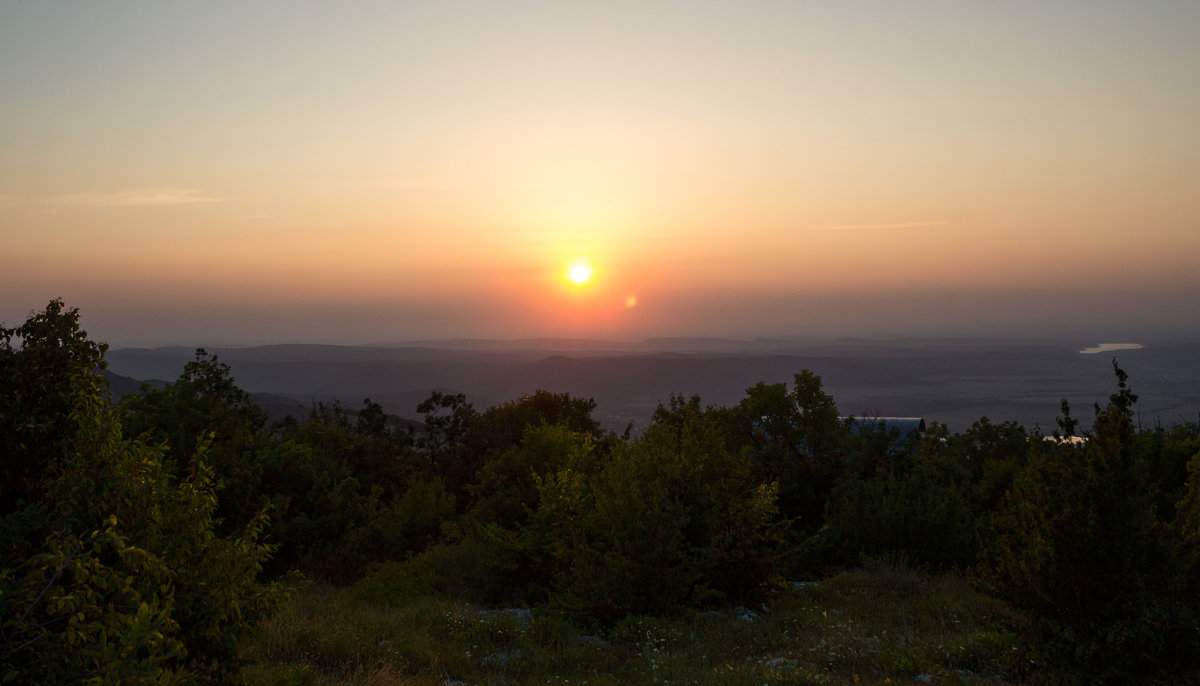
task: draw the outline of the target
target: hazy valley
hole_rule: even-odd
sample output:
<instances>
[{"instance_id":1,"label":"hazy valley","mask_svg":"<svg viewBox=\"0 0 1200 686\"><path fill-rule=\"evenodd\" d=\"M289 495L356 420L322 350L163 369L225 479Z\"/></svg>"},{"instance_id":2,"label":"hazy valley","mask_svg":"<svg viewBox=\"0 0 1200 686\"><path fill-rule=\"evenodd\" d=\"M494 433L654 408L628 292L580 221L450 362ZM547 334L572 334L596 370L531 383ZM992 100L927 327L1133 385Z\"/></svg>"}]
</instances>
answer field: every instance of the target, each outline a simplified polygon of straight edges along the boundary
<instances>
[{"instance_id":1,"label":"hazy valley","mask_svg":"<svg viewBox=\"0 0 1200 686\"><path fill-rule=\"evenodd\" d=\"M606 428L621 430L630 422L643 429L655 407L673 394L699 395L703 405L734 405L755 382L786 382L802 368L818 373L844 415L918 416L946 423L952 431L962 431L981 416L1053 430L1063 397L1087 426L1093 402L1103 404L1115 387L1110 363L1114 356L1130 375L1131 386L1140 397L1140 420L1147 425L1195 421L1200 415L1200 341L1142 341L1144 348L1082 353L1093 341L1009 341L974 339L841 340L825 344L802 344L779 340L659 339L628 343L563 339L515 341L466 340L373 346L279 345L237 348L207 348L231 367L237 383L275 416L291 411L302 415L316 402L340 401L344 409L355 410L367 396L401 418L417 418L416 406L434 390L463 393L479 409L541 389L596 399L597 417ZM194 348L111 349L107 356L111 373L138 380L174 380L194 353ZM117 379L112 388L119 394L136 389L136 383Z\"/></svg>"}]
</instances>

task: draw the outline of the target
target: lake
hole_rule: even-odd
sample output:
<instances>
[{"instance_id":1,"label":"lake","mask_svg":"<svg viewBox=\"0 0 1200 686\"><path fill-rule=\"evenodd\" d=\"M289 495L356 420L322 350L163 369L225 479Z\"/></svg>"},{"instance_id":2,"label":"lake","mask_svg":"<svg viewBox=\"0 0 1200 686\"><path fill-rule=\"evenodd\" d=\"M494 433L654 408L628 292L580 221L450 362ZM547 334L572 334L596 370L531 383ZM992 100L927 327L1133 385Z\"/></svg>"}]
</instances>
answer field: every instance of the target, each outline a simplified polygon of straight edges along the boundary
<instances>
[{"instance_id":1,"label":"lake","mask_svg":"<svg viewBox=\"0 0 1200 686\"><path fill-rule=\"evenodd\" d=\"M1094 354L1122 350L1133 350L1145 348L1142 344L1133 343L1101 343L1095 346L1082 349L1078 352L1082 354Z\"/></svg>"}]
</instances>

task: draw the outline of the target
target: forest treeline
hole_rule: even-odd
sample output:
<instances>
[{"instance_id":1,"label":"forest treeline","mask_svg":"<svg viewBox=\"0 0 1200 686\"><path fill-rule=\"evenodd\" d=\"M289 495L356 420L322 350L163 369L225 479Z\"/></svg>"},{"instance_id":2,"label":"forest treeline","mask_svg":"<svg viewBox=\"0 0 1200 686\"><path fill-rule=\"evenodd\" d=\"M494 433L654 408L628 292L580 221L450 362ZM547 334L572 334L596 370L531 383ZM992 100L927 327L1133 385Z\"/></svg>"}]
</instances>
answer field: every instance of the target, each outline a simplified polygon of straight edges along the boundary
<instances>
[{"instance_id":1,"label":"forest treeline","mask_svg":"<svg viewBox=\"0 0 1200 686\"><path fill-rule=\"evenodd\" d=\"M667 614L760 601L790 582L816 579L875 557L964 572L977 588L1011 605L1025 654L1039 672L1013 678L1113 682L1191 672L1200 656L1200 426L1138 426L1130 381L1114 360L1115 389L1081 442L1064 439L1081 433L1064 400L1057 430L1048 435L984 418L959 434L937 423L905 440L884 424L871 431L842 417L816 374L801 370L790 384L757 384L733 407L706 407L698 397L672 396L638 437L601 431L592 400L542 390L480 411L461 395L434 393L418 407L424 427L395 423L369 398L355 411L317 404L306 421L271 422L236 384L229 367L200 349L175 382L110 401L101 376L106 348L79 328L79 313L56 300L21 325L0 330L0 677L2 683L200 683L233 679L247 635L286 598L292 575L350 587L365 600L438 594L497 604L521 603L602 628L633 614Z\"/></svg>"}]
</instances>

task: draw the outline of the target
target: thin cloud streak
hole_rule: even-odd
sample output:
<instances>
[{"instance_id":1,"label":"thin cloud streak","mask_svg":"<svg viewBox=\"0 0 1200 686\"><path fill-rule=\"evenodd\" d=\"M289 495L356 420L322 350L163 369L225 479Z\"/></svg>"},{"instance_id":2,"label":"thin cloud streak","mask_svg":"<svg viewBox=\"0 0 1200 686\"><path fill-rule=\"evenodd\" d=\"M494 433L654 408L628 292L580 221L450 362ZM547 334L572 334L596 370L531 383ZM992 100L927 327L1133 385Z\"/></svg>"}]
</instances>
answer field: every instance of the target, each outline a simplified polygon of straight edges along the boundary
<instances>
[{"instance_id":1,"label":"thin cloud streak","mask_svg":"<svg viewBox=\"0 0 1200 686\"><path fill-rule=\"evenodd\" d=\"M854 224L842 225L820 226L814 228L819 230L836 231L859 230L878 230L901 229L920 228L942 226L949 224L949 222L941 221L934 222L907 222L891 223L869 224Z\"/></svg>"},{"instance_id":2,"label":"thin cloud streak","mask_svg":"<svg viewBox=\"0 0 1200 686\"><path fill-rule=\"evenodd\" d=\"M54 199L54 203L90 207L111 208L173 205L218 202L223 199L207 195L203 189L166 187L148 187L114 191L100 191L60 196Z\"/></svg>"},{"instance_id":3,"label":"thin cloud streak","mask_svg":"<svg viewBox=\"0 0 1200 686\"><path fill-rule=\"evenodd\" d=\"M412 190L431 190L436 191L453 190L455 185L446 183L428 182L404 180L387 180L379 182L378 187L383 188L400 188Z\"/></svg>"},{"instance_id":4,"label":"thin cloud streak","mask_svg":"<svg viewBox=\"0 0 1200 686\"><path fill-rule=\"evenodd\" d=\"M363 190L398 189L417 191L439 191L454 190L460 186L456 184L415 179L387 177L383 178L355 179L340 180L334 183L335 187L340 189Z\"/></svg>"}]
</instances>

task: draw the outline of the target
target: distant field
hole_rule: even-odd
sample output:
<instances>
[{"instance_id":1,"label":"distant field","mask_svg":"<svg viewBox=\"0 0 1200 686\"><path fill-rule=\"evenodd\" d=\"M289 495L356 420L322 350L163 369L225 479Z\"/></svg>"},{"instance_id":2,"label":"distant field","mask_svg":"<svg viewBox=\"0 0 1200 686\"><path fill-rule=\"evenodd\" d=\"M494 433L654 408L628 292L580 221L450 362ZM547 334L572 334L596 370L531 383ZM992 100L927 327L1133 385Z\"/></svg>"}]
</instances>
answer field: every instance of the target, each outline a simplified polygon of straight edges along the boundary
<instances>
[{"instance_id":1,"label":"distant field","mask_svg":"<svg viewBox=\"0 0 1200 686\"><path fill-rule=\"evenodd\" d=\"M560 341L495 342L473 341L390 347L291 345L210 350L231 366L237 383L249 392L273 396L262 400L276 412L310 407L313 402L339 400L347 410L359 407L366 396L383 405L387 413L417 419L416 405L432 391L463 392L478 408L486 407L540 389L595 398L598 418L607 428L644 427L655 407L675 393L700 396L704 405L735 404L756 382L787 382L803 368L818 373L843 414L924 417L960 431L982 416L1052 430L1063 397L1071 403L1076 418L1090 419L1092 403L1102 403L1115 388L1110 360L1117 358L1140 397L1140 418L1146 424L1200 420L1200 342L1146 342L1138 349L1104 347L1088 341L997 341L974 339L920 340L849 340L820 345L803 345L781 341L729 341L702 339L670 339L636 344ZM140 380L176 378L194 351L187 348L109 350L110 372ZM1088 346L1103 349L1095 354L1080 354Z\"/></svg>"}]
</instances>

